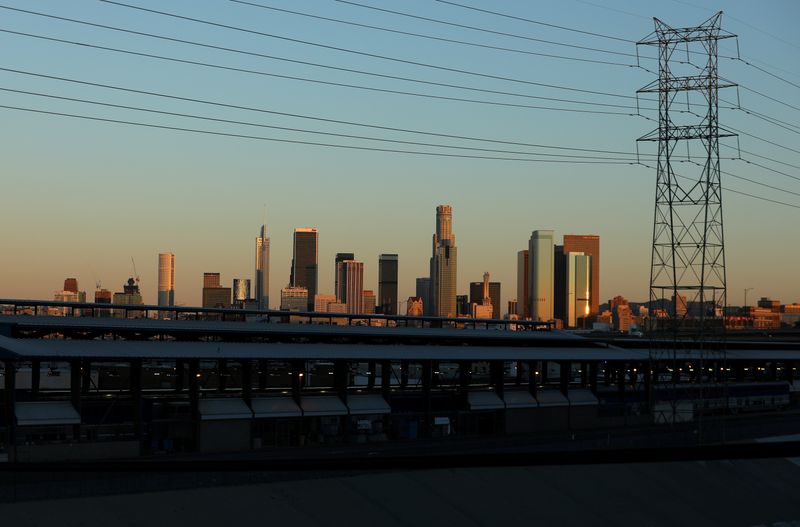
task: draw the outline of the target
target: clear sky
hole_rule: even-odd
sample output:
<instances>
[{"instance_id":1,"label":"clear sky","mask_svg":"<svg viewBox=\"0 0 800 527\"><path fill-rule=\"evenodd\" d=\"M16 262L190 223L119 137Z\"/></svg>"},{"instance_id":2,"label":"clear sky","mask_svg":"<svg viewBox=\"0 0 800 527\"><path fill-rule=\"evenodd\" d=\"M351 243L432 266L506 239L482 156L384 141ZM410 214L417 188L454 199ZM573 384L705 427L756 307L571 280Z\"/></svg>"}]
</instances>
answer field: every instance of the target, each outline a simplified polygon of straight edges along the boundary
<instances>
[{"instance_id":1,"label":"clear sky","mask_svg":"<svg viewBox=\"0 0 800 527\"><path fill-rule=\"evenodd\" d=\"M111 291L120 291L135 257L145 302L156 303L157 252L176 253L176 302L189 305L199 304L203 271L221 272L223 284L253 276L255 240L265 205L271 245L271 297L275 304L289 277L293 227L320 229L320 292L332 292L335 252L352 252L365 263L365 287L377 289L377 258L380 253L400 253L400 299L414 294L414 278L427 275L436 204L452 204L459 256L459 293L488 271L502 283L503 304L516 296L516 251L525 248L532 229L554 229L557 234L599 234L602 248L601 302L618 293L636 301L647 298L655 172L636 165L563 164L452 158L351 150L151 129L0 109L2 166L0 249L0 297L50 299L66 277L76 277L91 299L95 280ZM250 107L386 126L537 144L636 152L636 138L652 130L654 123L637 116L582 113L471 103L360 90L177 63L0 32L0 67ZM126 3L321 44L514 79L631 96L655 77L643 69L543 57L394 34L219 0L122 0ZM800 4L793 1L518 1L456 0L460 3L635 41L653 31L653 15L674 26L697 25L718 9L724 9L723 28L738 34L742 56L795 84L800 84L798 21ZM557 89L446 71L256 35L135 10L92 0L0 0L2 5L214 45L340 67L484 89L607 104L635 105L631 99ZM481 13L429 0L358 2L421 16L589 48L579 49L439 24L327 0L251 0L261 4L360 23L507 48L631 64L636 57L599 52L637 53L633 44ZM1 9L0 29L264 72L441 96L576 109L607 110L628 114L630 110L483 93L331 70L154 39ZM753 287L750 298L767 296L800 302L798 209L729 193L724 194L729 303L740 304L744 287ZM158 98L0 71L0 87L230 120L402 140L512 150L527 148L399 133ZM396 145L160 115L0 91L1 105L274 138L426 151L433 148ZM750 158L789 175L780 175L740 161L723 160L723 170L780 188L781 191L726 177L723 186L800 206L800 169L783 164L800 165L800 154L743 136L741 148L770 159ZM741 104L790 124L783 128L734 110L721 110L721 122L799 151L800 111L741 90ZM738 61L720 59L720 75L800 108L800 89ZM736 52L728 40L720 48L725 55Z\"/></svg>"}]
</instances>

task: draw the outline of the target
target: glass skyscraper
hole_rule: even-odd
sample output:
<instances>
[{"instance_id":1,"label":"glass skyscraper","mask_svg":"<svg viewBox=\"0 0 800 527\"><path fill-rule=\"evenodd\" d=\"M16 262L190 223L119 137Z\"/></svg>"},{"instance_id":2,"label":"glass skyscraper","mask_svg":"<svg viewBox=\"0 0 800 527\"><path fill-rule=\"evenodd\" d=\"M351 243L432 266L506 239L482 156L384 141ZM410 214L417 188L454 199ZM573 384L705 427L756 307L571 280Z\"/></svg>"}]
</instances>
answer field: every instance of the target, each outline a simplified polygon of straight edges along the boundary
<instances>
[{"instance_id":1,"label":"glass skyscraper","mask_svg":"<svg viewBox=\"0 0 800 527\"><path fill-rule=\"evenodd\" d=\"M379 254L378 271L378 294L377 303L383 314L396 315L398 307L398 254Z\"/></svg>"},{"instance_id":2,"label":"glass skyscraper","mask_svg":"<svg viewBox=\"0 0 800 527\"><path fill-rule=\"evenodd\" d=\"M457 252L455 240L455 236L452 231L452 207L448 205L439 205L436 210L436 232L433 236L433 252L430 264L432 315L443 317L457 317L456 299L457 275Z\"/></svg>"},{"instance_id":3,"label":"glass skyscraper","mask_svg":"<svg viewBox=\"0 0 800 527\"><path fill-rule=\"evenodd\" d=\"M315 228L296 228L294 232L293 255L290 279L290 283L292 287L303 287L307 289L308 299L308 303L307 310L314 311L313 299L318 291L318 230Z\"/></svg>"},{"instance_id":4,"label":"glass skyscraper","mask_svg":"<svg viewBox=\"0 0 800 527\"><path fill-rule=\"evenodd\" d=\"M532 320L545 321L554 320L554 234L552 230L538 230L533 232L529 241L529 284L530 292L529 297L531 305L530 312Z\"/></svg>"},{"instance_id":5,"label":"glass skyscraper","mask_svg":"<svg viewBox=\"0 0 800 527\"><path fill-rule=\"evenodd\" d=\"M270 264L269 260L270 248L270 239L266 235L267 227L265 223L261 228L260 235L256 238L255 255L255 299L258 303L258 309L269 309L269 270Z\"/></svg>"}]
</instances>

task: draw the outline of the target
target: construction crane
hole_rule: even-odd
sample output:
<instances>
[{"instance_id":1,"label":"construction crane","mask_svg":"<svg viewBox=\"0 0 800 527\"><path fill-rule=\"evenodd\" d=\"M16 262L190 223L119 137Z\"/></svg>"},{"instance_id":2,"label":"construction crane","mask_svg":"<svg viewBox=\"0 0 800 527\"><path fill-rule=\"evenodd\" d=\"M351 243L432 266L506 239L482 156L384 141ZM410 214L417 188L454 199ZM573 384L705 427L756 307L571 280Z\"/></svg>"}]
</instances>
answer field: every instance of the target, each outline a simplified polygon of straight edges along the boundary
<instances>
[{"instance_id":1,"label":"construction crane","mask_svg":"<svg viewBox=\"0 0 800 527\"><path fill-rule=\"evenodd\" d=\"M132 255L131 258L133 269L133 277L137 286L138 286L140 281L140 277L136 269L135 261Z\"/></svg>"}]
</instances>

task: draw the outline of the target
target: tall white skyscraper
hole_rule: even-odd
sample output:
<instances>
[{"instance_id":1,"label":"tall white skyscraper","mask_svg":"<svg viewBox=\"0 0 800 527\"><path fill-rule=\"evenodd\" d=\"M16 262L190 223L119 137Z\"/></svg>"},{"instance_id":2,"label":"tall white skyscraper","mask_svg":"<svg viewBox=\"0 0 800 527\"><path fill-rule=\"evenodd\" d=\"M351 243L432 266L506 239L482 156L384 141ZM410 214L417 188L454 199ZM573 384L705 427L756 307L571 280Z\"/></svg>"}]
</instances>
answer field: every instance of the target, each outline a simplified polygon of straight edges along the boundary
<instances>
[{"instance_id":1,"label":"tall white skyscraper","mask_svg":"<svg viewBox=\"0 0 800 527\"><path fill-rule=\"evenodd\" d=\"M270 240L266 235L266 223L261 228L260 235L256 238L255 257L255 299L258 303L259 309L269 309L269 262Z\"/></svg>"},{"instance_id":2,"label":"tall white skyscraper","mask_svg":"<svg viewBox=\"0 0 800 527\"><path fill-rule=\"evenodd\" d=\"M159 253L158 258L158 306L174 306L175 263L175 257L174 253L169 252L167 253Z\"/></svg>"},{"instance_id":3,"label":"tall white skyscraper","mask_svg":"<svg viewBox=\"0 0 800 527\"><path fill-rule=\"evenodd\" d=\"M457 252L455 240L455 236L452 231L452 207L448 205L439 205L436 210L436 232L433 236L432 253L430 264L431 292L430 299L432 304L431 315L445 317L453 317L457 316L456 301L457 273Z\"/></svg>"},{"instance_id":4,"label":"tall white skyscraper","mask_svg":"<svg viewBox=\"0 0 800 527\"><path fill-rule=\"evenodd\" d=\"M529 241L529 286L530 290L529 299L531 304L530 313L532 319L540 321L551 321L554 317L554 234L552 230L538 230L533 232Z\"/></svg>"}]
</instances>

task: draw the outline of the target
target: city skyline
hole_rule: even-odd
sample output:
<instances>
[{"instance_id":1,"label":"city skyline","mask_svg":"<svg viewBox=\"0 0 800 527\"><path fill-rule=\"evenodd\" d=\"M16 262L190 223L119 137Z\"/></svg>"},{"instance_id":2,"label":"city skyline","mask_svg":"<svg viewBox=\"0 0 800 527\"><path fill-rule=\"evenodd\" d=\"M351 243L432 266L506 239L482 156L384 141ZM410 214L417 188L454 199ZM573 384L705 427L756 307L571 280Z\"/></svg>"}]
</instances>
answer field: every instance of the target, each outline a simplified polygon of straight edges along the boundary
<instances>
[{"instance_id":1,"label":"city skyline","mask_svg":"<svg viewBox=\"0 0 800 527\"><path fill-rule=\"evenodd\" d=\"M0 194L0 207L14 227L0 230L0 245L9 256L0 265L0 297L50 298L66 275L117 291L130 275L130 256L140 262L142 293L148 303L156 304L156 268L148 264L162 248L177 254L176 303L198 305L201 297L196 285L205 269L218 269L230 285L232 278L253 278L253 236L264 202L269 207L272 242L270 296L275 300L289 273L292 228L315 224L322 230L319 260L325 267L341 249L352 250L365 262L365 284L377 290L376 258L382 253L398 253L404 262L399 271L399 300L415 294L414 279L428 274L430 207L449 202L459 213L459 294L487 268L504 287L503 304L514 297L515 257L534 229L553 228L557 234L594 233L603 238L603 275L599 301L619 294L636 301L647 299L655 170L633 165L523 163L394 154L250 141L91 122L8 111L2 137L7 149L7 191ZM652 123L633 117L470 104L319 86L146 60L2 34L2 43L21 52L8 58L7 67L145 90L155 88L167 93L365 123L547 145L633 151L635 139L650 130ZM800 286L794 269L800 247L781 241L797 219L797 210L726 191L725 232L729 304L743 304L743 289L753 287L752 295L800 301ZM654 76L638 68L618 68L606 76L602 65L480 49L372 33L369 41L386 54L528 80L632 96ZM50 2L39 8L53 14L139 29L155 26L210 44L224 42L259 53L271 44L275 53L377 72L387 64L358 57L240 36L98 3L72 5ZM654 1L610 3L608 9L574 2L541 6L514 3L507 11L577 27L606 26L633 42L652 32L652 15L677 27L695 25L713 13L708 8ZM795 2L773 2L768 10L746 1L723 2L723 27L740 35L742 56L765 59L780 75L796 73L795 49L748 26L769 27L775 35L792 35L799 10ZM326 23L236 6L226 10L179 0L170 9L241 26L260 27L364 50L364 33ZM21 30L134 49L148 48L167 54L177 53L174 45L106 32L88 35L83 27L7 11L8 23ZM760 163L776 168L772 161L798 164L792 153L760 142L751 135L790 145L793 135L737 111L720 108L721 124L746 131L740 147L768 158ZM23 77L6 71L3 82L10 87L154 107L151 100ZM541 31L529 24L476 14L433 3L410 1L404 9L425 12L430 16L522 33ZM407 67L400 74L536 96L558 97L563 91ZM795 100L795 88L735 61L720 62L720 75L783 100ZM313 6L324 15L414 30L414 22L333 4ZM250 68L321 77L319 69L286 66L218 53L207 60ZM783 187L793 184L770 171L725 158L721 169L742 177ZM200 108L175 104L166 110L213 113L218 117L296 126L297 120ZM88 112L84 106L7 93L9 104L72 113ZM791 195L725 176L724 188L788 202ZM779 118L789 109L742 90L742 104ZM59 262L27 258L35 240L46 237ZM544 30L542 36L597 47L602 42L589 36ZM475 34L490 45L538 50L538 44ZM431 25L424 31L466 39L464 32ZM96 116L135 120L131 112L98 110ZM320 275L319 292L333 291L330 268ZM601 41L616 52L636 53L633 44ZM575 98L628 104L623 100L575 94ZM185 58L201 60L207 51L186 48ZM169 221L146 213L142 210L170 211ZM763 235L764 221L775 226L775 236ZM496 97L506 103L526 103L526 98ZM396 83L373 80L379 88L398 88ZM348 82L352 76L331 74L328 80ZM187 124L165 118L155 124ZM219 126L222 131L241 132L241 128ZM299 132L284 138L310 139ZM141 4L159 8L160 3L144 0ZM451 97L455 90L430 92ZM302 187L304 200L292 199ZM576 56L604 57L576 51ZM723 42L722 54L734 48Z\"/></svg>"}]
</instances>

